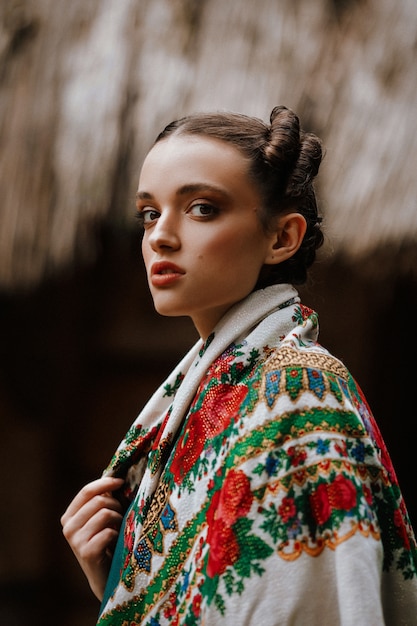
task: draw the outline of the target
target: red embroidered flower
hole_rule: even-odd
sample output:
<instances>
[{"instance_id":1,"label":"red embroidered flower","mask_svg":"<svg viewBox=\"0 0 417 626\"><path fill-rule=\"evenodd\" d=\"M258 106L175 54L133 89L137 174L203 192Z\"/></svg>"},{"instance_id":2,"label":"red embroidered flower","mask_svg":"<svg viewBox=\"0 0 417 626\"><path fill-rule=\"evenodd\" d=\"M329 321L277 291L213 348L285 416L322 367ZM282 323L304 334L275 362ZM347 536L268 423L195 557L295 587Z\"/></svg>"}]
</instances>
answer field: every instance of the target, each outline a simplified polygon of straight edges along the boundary
<instances>
[{"instance_id":1,"label":"red embroidered flower","mask_svg":"<svg viewBox=\"0 0 417 626\"><path fill-rule=\"evenodd\" d=\"M281 504L278 509L280 515L285 523L291 518L295 516L296 510L294 499L290 498L284 497Z\"/></svg>"},{"instance_id":2,"label":"red embroidered flower","mask_svg":"<svg viewBox=\"0 0 417 626\"><path fill-rule=\"evenodd\" d=\"M319 525L323 524L328 521L331 515L332 509L343 510L349 511L356 505L357 499L357 495L355 486L352 481L342 475L338 475L333 482L329 484L321 483L317 488L310 496L310 503L315 519Z\"/></svg>"},{"instance_id":3,"label":"red embroidered flower","mask_svg":"<svg viewBox=\"0 0 417 626\"><path fill-rule=\"evenodd\" d=\"M301 310L302 318L304 321L310 317L314 312L312 309L300 303L299 306Z\"/></svg>"},{"instance_id":4,"label":"red embroidered flower","mask_svg":"<svg viewBox=\"0 0 417 626\"><path fill-rule=\"evenodd\" d=\"M317 488L310 496L310 504L312 509L313 515L319 525L323 524L330 518L331 511L327 489L326 485L322 483Z\"/></svg>"},{"instance_id":5,"label":"red embroidered flower","mask_svg":"<svg viewBox=\"0 0 417 626\"><path fill-rule=\"evenodd\" d=\"M166 425L169 419L170 415L170 411L168 411L165 416L163 421L160 427L158 433L153 442L152 449L155 450L157 449L161 438L164 433Z\"/></svg>"},{"instance_id":6,"label":"red embroidered flower","mask_svg":"<svg viewBox=\"0 0 417 626\"><path fill-rule=\"evenodd\" d=\"M352 481L342 475L338 475L333 482L328 487L331 506L336 509L347 510L351 510L356 505L357 499L357 495L356 488Z\"/></svg>"},{"instance_id":7,"label":"red embroidered flower","mask_svg":"<svg viewBox=\"0 0 417 626\"><path fill-rule=\"evenodd\" d=\"M201 605L202 597L200 593L195 596L194 597L192 603L192 610L195 616L199 617L201 613Z\"/></svg>"},{"instance_id":8,"label":"red embroidered flower","mask_svg":"<svg viewBox=\"0 0 417 626\"><path fill-rule=\"evenodd\" d=\"M207 540L210 545L209 558L208 557L207 573L209 577L223 574L227 567L233 564L238 559L240 552L236 537L231 527L227 526L221 519L216 519L209 529Z\"/></svg>"},{"instance_id":9,"label":"red embroidered flower","mask_svg":"<svg viewBox=\"0 0 417 626\"><path fill-rule=\"evenodd\" d=\"M233 355L229 355L229 356L221 358L214 362L213 366L210 368L209 373L210 377L218 378L216 379L221 380L221 375L224 373L229 374L230 366L233 361L235 357Z\"/></svg>"},{"instance_id":10,"label":"red embroidered flower","mask_svg":"<svg viewBox=\"0 0 417 626\"><path fill-rule=\"evenodd\" d=\"M250 487L249 479L243 471L231 469L228 473L222 489L220 493L220 499L216 515L224 520L227 524L231 525L240 517L246 515L249 511L252 503L253 497Z\"/></svg>"},{"instance_id":11,"label":"red embroidered flower","mask_svg":"<svg viewBox=\"0 0 417 626\"><path fill-rule=\"evenodd\" d=\"M199 457L208 441L225 430L233 419L246 395L248 390L245 385L233 385L221 384L211 387L207 392L200 410L191 414L185 432L178 442L176 452L170 468L176 483L179 484L192 468Z\"/></svg>"},{"instance_id":12,"label":"red embroidered flower","mask_svg":"<svg viewBox=\"0 0 417 626\"><path fill-rule=\"evenodd\" d=\"M207 538L210 548L207 569L207 574L211 577L222 574L228 566L233 564L239 557L240 551L236 536L232 528L237 519L249 513L253 498L248 477L240 470L231 469L227 475L221 490L215 493L207 514L208 531Z\"/></svg>"},{"instance_id":13,"label":"red embroidered flower","mask_svg":"<svg viewBox=\"0 0 417 626\"><path fill-rule=\"evenodd\" d=\"M348 455L346 442L344 440L343 442L337 443L335 445L335 450L342 456L347 457Z\"/></svg>"},{"instance_id":14,"label":"red embroidered flower","mask_svg":"<svg viewBox=\"0 0 417 626\"><path fill-rule=\"evenodd\" d=\"M299 465L304 462L307 457L307 454L305 450L300 446L293 446L289 448L288 449L288 455L290 456L291 460L291 465L295 467Z\"/></svg>"},{"instance_id":15,"label":"red embroidered flower","mask_svg":"<svg viewBox=\"0 0 417 626\"><path fill-rule=\"evenodd\" d=\"M191 416L187 431L184 434L180 439L177 446L174 458L171 464L170 469L174 477L174 481L178 484L180 484L185 476L191 469L200 455L204 447L205 440L201 434L197 424L193 418L195 416Z\"/></svg>"},{"instance_id":16,"label":"red embroidered flower","mask_svg":"<svg viewBox=\"0 0 417 626\"><path fill-rule=\"evenodd\" d=\"M175 592L172 592L169 596L168 600L165 602L163 611L164 617L168 618L170 617L174 617L177 613L176 605L177 601L177 597Z\"/></svg>"}]
</instances>

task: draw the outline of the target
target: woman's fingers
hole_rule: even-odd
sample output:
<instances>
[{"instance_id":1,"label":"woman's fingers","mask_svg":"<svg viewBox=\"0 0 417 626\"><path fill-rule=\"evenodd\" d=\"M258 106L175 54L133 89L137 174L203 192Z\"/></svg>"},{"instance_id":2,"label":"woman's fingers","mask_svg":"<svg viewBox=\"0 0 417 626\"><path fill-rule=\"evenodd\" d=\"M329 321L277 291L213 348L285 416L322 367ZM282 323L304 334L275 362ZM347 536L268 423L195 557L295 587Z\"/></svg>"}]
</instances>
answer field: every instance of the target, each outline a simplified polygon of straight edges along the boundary
<instances>
[{"instance_id":1,"label":"woman's fingers","mask_svg":"<svg viewBox=\"0 0 417 626\"><path fill-rule=\"evenodd\" d=\"M120 522L115 524L115 528L107 527L98 532L91 535L88 541L81 542L78 552L78 558L83 562L88 562L91 566L95 563L98 565L105 563L112 557L119 533L120 526Z\"/></svg>"},{"instance_id":2,"label":"woman's fingers","mask_svg":"<svg viewBox=\"0 0 417 626\"><path fill-rule=\"evenodd\" d=\"M77 514L70 518L63 528L64 535L70 543L74 550L82 554L83 548L88 546L92 539L97 536L101 536L102 550L106 545L106 537L114 533L118 534L123 518L122 513L104 505L103 507L91 510L90 505L87 505ZM88 512L84 512L87 507Z\"/></svg>"},{"instance_id":3,"label":"woman's fingers","mask_svg":"<svg viewBox=\"0 0 417 626\"><path fill-rule=\"evenodd\" d=\"M105 495L109 496L111 492L120 488L123 484L123 479L111 477L104 477L86 484L74 498L61 518L62 525L64 526L67 521L81 509L84 505L92 500L96 496Z\"/></svg>"},{"instance_id":4,"label":"woman's fingers","mask_svg":"<svg viewBox=\"0 0 417 626\"><path fill-rule=\"evenodd\" d=\"M87 484L74 498L61 518L63 533L87 577L94 592L99 599L102 597L112 555L123 518L123 511L120 502L112 496L112 492L120 488L124 480L110 477L105 477Z\"/></svg>"},{"instance_id":5,"label":"woman's fingers","mask_svg":"<svg viewBox=\"0 0 417 626\"><path fill-rule=\"evenodd\" d=\"M123 484L123 479L105 478L94 481L83 487L71 503L61 519L64 536L69 542L74 551L78 551L83 543L89 542L92 537L106 528L120 529L122 517L122 507L119 501L110 495L110 490L119 487Z\"/></svg>"},{"instance_id":6,"label":"woman's fingers","mask_svg":"<svg viewBox=\"0 0 417 626\"><path fill-rule=\"evenodd\" d=\"M119 501L108 495L95 495L78 509L74 509L74 513L63 518L63 528L64 536L68 539L78 530L83 528L91 533L97 532L103 528L112 524L114 520L114 514L116 514L116 520L122 517L122 507Z\"/></svg>"}]
</instances>

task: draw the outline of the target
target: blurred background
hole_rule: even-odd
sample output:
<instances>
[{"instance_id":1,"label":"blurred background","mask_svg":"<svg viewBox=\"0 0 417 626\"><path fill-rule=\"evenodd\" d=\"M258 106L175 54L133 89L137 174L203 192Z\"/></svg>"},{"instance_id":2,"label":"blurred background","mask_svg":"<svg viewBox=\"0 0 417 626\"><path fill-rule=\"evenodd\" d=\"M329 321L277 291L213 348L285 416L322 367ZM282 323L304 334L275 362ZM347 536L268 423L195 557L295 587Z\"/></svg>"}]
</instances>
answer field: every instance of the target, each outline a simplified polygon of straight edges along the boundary
<instances>
[{"instance_id":1,"label":"blurred background","mask_svg":"<svg viewBox=\"0 0 417 626\"><path fill-rule=\"evenodd\" d=\"M415 446L410 433L415 419L417 272L417 4L412 0L159 0L1 0L0 9L0 467L1 474L0 555L0 623L4 626L88 626L94 624L99 607L61 534L60 516L81 486L100 475L118 443L150 394L197 337L188 319L161 319L153 312L140 255L140 235L133 224L134 198L141 161L159 130L171 120L195 110L235 110L267 119L274 105L285 104L299 113L305 129L315 131L328 148L317 187L328 239L302 293L304 303L320 312L322 343L345 362L364 389L391 452L414 526L417 522Z\"/></svg>"}]
</instances>

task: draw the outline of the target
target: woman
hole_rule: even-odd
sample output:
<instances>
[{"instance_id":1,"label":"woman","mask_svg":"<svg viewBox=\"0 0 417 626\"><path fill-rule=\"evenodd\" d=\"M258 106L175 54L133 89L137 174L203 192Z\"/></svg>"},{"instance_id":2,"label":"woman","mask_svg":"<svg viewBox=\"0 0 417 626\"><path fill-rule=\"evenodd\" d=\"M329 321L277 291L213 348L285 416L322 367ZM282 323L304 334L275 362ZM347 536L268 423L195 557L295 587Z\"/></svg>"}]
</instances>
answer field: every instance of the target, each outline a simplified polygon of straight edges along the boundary
<instances>
[{"instance_id":1,"label":"woman","mask_svg":"<svg viewBox=\"0 0 417 626\"><path fill-rule=\"evenodd\" d=\"M62 517L63 531L98 598L102 601L98 624L179 624L346 625L413 624L417 614L416 544L395 474L380 434L361 391L343 364L317 343L318 321L315 313L301 304L293 284L302 284L323 240L313 186L323 156L319 139L300 130L298 116L284 107L273 109L269 126L257 119L230 113L196 114L172 123L161 133L143 163L137 196L138 215L144 228L142 250L155 307L160 314L190 316L201 338L146 405L119 447L103 477L85 486Z\"/></svg>"}]
</instances>

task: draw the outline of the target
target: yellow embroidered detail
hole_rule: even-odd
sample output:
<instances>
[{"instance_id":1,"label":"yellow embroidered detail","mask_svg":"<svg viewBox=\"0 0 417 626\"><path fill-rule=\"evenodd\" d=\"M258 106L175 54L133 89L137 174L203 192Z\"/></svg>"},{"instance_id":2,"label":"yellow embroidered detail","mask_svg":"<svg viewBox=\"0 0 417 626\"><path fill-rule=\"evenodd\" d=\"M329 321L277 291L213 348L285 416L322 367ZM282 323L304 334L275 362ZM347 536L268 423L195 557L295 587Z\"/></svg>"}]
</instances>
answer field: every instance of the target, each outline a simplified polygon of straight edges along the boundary
<instances>
[{"instance_id":1,"label":"yellow embroidered detail","mask_svg":"<svg viewBox=\"0 0 417 626\"><path fill-rule=\"evenodd\" d=\"M341 544L349 539L358 532L366 537L372 536L376 541L380 540L381 536L380 532L371 524L365 524L362 522L353 523L350 530L340 535L335 530L328 538L319 538L314 545L307 544L307 541L300 540L288 543L282 547L277 548L277 553L283 560L290 561L294 561L300 557L303 553L313 557L317 557L327 548L334 550Z\"/></svg>"},{"instance_id":2,"label":"yellow embroidered detail","mask_svg":"<svg viewBox=\"0 0 417 626\"><path fill-rule=\"evenodd\" d=\"M279 369L289 367L315 368L324 371L331 372L347 381L349 377L348 369L337 359L329 354L318 352L311 350L298 350L288 346L284 346L273 352L265 364L267 370Z\"/></svg>"}]
</instances>

